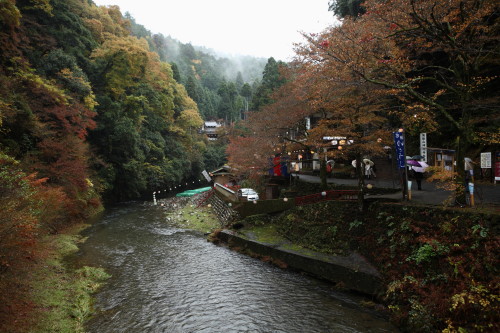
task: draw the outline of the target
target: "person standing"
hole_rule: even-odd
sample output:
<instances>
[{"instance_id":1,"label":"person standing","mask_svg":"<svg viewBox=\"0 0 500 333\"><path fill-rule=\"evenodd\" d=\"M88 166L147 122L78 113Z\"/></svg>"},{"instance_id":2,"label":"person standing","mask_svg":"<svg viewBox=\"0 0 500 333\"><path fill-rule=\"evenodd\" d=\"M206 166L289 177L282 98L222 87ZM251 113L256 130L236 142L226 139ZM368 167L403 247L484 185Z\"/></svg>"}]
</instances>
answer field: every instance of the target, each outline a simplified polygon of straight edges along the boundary
<instances>
[{"instance_id":1,"label":"person standing","mask_svg":"<svg viewBox=\"0 0 500 333\"><path fill-rule=\"evenodd\" d=\"M367 179L371 179L371 177L376 178L376 175L374 169L374 164L371 160L367 159L362 160L365 164L365 174L367 178Z\"/></svg>"},{"instance_id":2,"label":"person standing","mask_svg":"<svg viewBox=\"0 0 500 333\"><path fill-rule=\"evenodd\" d=\"M416 181L418 190L422 190L422 186L423 172L422 172L415 170L415 167L412 167L414 175L414 177Z\"/></svg>"},{"instance_id":3,"label":"person standing","mask_svg":"<svg viewBox=\"0 0 500 333\"><path fill-rule=\"evenodd\" d=\"M469 192L469 183L474 183L474 175L473 171L474 167L474 163L470 158L466 157L464 159L464 165L465 175L464 179L465 185L465 191L468 192Z\"/></svg>"},{"instance_id":4,"label":"person standing","mask_svg":"<svg viewBox=\"0 0 500 333\"><path fill-rule=\"evenodd\" d=\"M328 160L330 161L327 161L326 167L327 177L331 177L329 176L333 175L333 162L334 164L333 160Z\"/></svg>"},{"instance_id":5,"label":"person standing","mask_svg":"<svg viewBox=\"0 0 500 333\"><path fill-rule=\"evenodd\" d=\"M417 183L417 188L419 191L422 190L422 185L423 175L428 165L427 163L423 161L420 158L415 160L419 163L419 166L417 165L410 167L412 168L414 177Z\"/></svg>"}]
</instances>

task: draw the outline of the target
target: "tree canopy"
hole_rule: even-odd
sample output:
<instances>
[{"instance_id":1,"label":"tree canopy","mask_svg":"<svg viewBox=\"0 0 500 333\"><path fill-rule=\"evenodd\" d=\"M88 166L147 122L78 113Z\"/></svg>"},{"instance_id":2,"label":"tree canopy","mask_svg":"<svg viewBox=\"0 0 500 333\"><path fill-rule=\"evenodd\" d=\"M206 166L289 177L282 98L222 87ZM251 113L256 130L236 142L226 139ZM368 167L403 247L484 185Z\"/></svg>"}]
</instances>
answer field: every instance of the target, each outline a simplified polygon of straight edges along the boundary
<instances>
[{"instance_id":1,"label":"tree canopy","mask_svg":"<svg viewBox=\"0 0 500 333\"><path fill-rule=\"evenodd\" d=\"M238 161L238 155L255 165L256 160L247 158L255 154L269 156L276 153L276 145L283 145L290 133L303 133L300 141L303 146L322 148L321 138L335 133L352 139L356 143L334 154L344 154L348 152L380 152L381 146L391 143L387 134L393 129L403 126L410 136L423 132L432 133L432 142L457 150L457 160L461 160L474 147L491 147L499 142L498 47L498 8L493 1L436 1L394 0L388 1L366 0L361 4L365 11L355 16L345 15L342 24L331 27L318 34L305 34L307 42L297 47L295 60L291 63L286 78L288 83L272 94L261 94L267 97L267 106L248 120L245 138L234 138L229 148L230 160L241 168L243 161ZM303 128L304 118L312 115L323 118L315 128L307 132ZM336 10L352 2L335 0L331 5ZM245 154L235 152L241 144L251 150ZM260 97L258 92L254 97L254 102ZM260 167L265 168L265 158ZM457 163L459 169L464 165Z\"/></svg>"}]
</instances>

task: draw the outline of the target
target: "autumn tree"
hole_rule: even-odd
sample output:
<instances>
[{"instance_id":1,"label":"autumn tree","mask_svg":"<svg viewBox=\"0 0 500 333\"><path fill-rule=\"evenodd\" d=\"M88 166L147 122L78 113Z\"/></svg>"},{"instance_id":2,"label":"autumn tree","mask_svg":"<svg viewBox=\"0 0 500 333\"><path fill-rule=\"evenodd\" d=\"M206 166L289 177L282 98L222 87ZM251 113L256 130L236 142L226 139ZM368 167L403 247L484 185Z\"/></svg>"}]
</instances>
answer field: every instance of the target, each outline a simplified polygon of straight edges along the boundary
<instances>
[{"instance_id":1,"label":"autumn tree","mask_svg":"<svg viewBox=\"0 0 500 333\"><path fill-rule=\"evenodd\" d=\"M310 110L322 110L318 114L323 114L317 125L307 132L307 143L319 153L321 166L320 175L324 189L326 186L326 179L325 168L326 160L332 159L349 160L356 159L356 171L359 194L358 198L360 210L364 209L365 175L364 164L363 160L386 154L383 147L391 142L387 125L387 102L384 98L384 91L375 85L363 81L350 73L343 72L335 66L321 64L319 70L307 70L307 85L302 85L307 93L307 99ZM337 144L333 148L329 138L325 141L325 137L336 137ZM325 77L330 77L326 81Z\"/></svg>"},{"instance_id":2,"label":"autumn tree","mask_svg":"<svg viewBox=\"0 0 500 333\"><path fill-rule=\"evenodd\" d=\"M308 35L311 51L323 59L332 61L347 68L361 79L387 89L388 96L398 96L401 107L398 113L404 126L409 130L432 131L439 128L451 137L457 152L457 161L463 161L464 154L477 139L481 132L489 128L484 119L498 119L493 115L498 114L498 94L490 94L499 83L494 68L487 68L494 64L498 53L498 8L493 1L426 1L400 0L384 1L368 0L363 3L366 13L355 20L346 16L341 26L333 27L318 35ZM457 163L459 170L463 169L463 163Z\"/></svg>"},{"instance_id":3,"label":"autumn tree","mask_svg":"<svg viewBox=\"0 0 500 333\"><path fill-rule=\"evenodd\" d=\"M275 87L275 92L269 96L276 102L261 106L263 110L250 111L246 120L242 123L240 128L233 131L230 136L230 142L227 151L229 164L234 168L236 172L247 175L255 179L267 172L270 166L269 160L277 154L284 153L292 144L289 137L290 130L295 128L297 124L301 123L309 110L303 107L302 101L296 97L290 90L299 91L301 89L295 86L295 81L286 76L292 73L283 71L278 75L283 75L283 77L275 77L275 81L286 82L285 75L288 80L281 88Z\"/></svg>"}]
</instances>

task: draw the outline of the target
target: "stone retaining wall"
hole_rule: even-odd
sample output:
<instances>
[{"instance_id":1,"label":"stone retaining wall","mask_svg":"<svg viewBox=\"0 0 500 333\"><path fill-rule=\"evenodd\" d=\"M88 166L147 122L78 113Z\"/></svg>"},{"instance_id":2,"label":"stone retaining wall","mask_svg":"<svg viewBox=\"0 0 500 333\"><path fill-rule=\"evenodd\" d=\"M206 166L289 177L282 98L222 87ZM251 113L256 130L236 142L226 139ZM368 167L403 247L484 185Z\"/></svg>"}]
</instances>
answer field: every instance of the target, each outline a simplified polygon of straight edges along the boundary
<instances>
[{"instance_id":1,"label":"stone retaining wall","mask_svg":"<svg viewBox=\"0 0 500 333\"><path fill-rule=\"evenodd\" d=\"M222 227L233 221L240 219L239 214L222 199L219 197L217 192L209 198L208 202L212 207L213 212L215 213L221 223Z\"/></svg>"},{"instance_id":2,"label":"stone retaining wall","mask_svg":"<svg viewBox=\"0 0 500 333\"><path fill-rule=\"evenodd\" d=\"M268 244L259 242L245 238L233 231L229 230L224 230L217 236L221 241L226 243L230 246L248 250L261 256L268 256L286 263L290 268L311 274L316 277L330 281L346 289L363 293L368 295L379 296L383 293L384 289L380 274L373 266L357 253L353 253L347 256L336 256L317 253L302 253L293 250L287 249L275 244Z\"/></svg>"}]
</instances>

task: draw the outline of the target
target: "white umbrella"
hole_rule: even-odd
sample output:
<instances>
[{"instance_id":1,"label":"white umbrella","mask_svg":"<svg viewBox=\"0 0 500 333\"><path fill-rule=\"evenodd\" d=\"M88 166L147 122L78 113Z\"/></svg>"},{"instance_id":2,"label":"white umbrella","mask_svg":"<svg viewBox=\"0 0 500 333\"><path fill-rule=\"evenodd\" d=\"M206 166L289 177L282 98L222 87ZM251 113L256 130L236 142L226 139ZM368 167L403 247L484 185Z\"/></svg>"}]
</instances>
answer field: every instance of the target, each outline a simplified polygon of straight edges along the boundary
<instances>
[{"instance_id":1,"label":"white umbrella","mask_svg":"<svg viewBox=\"0 0 500 333\"><path fill-rule=\"evenodd\" d=\"M474 168L473 163L474 163L470 158L466 157L464 159L465 164L464 162L464 168L466 171L473 170Z\"/></svg>"},{"instance_id":2,"label":"white umbrella","mask_svg":"<svg viewBox=\"0 0 500 333\"><path fill-rule=\"evenodd\" d=\"M368 165L373 166L374 164L375 163L368 159L363 159L363 163L366 164L370 164Z\"/></svg>"}]
</instances>

